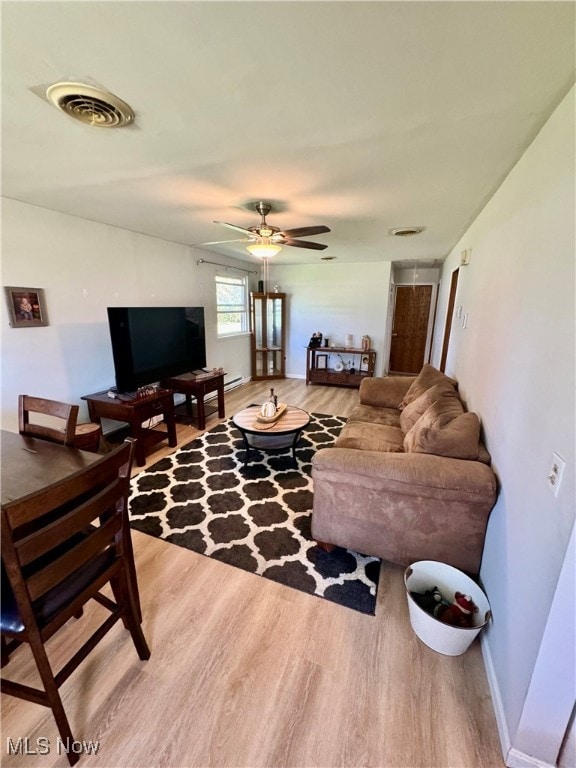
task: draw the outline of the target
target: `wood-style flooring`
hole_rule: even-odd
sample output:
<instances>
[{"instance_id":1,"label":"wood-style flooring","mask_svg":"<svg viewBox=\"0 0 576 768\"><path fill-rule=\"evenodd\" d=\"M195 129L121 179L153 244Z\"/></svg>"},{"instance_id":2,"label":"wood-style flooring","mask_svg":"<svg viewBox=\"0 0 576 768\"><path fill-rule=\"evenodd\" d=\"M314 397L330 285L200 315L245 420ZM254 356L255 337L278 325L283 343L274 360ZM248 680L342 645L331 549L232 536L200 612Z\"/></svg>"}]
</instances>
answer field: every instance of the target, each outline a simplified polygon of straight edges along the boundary
<instances>
[{"instance_id":1,"label":"wood-style flooring","mask_svg":"<svg viewBox=\"0 0 576 768\"><path fill-rule=\"evenodd\" d=\"M375 618L302 593L135 531L133 536L144 619L143 628L152 652L149 662L140 662L126 630L119 623L60 689L76 740L99 742L98 754L83 756L79 765L94 768L291 767L454 768L503 768L496 725L478 639L462 657L445 657L430 650L417 639L410 628L401 566L383 563ZM58 734L49 709L2 695L2 767L43 768L67 765L66 756L58 753ZM312 411L346 416L357 402L358 390L306 385L300 380L271 381L280 400ZM85 638L103 609L89 605L81 619L72 621L48 643L50 658L58 669L68 653ZM271 385L251 382L226 395L226 416L252 403L263 402ZM28 649L17 649L6 669L23 682L36 683ZM28 738L28 751L35 749L41 736L49 740L49 755L10 756L8 740L16 744L19 737ZM180 446L199 434L192 426L178 425ZM148 465L174 449L161 448L148 458ZM207 427L215 426L217 417L210 417Z\"/></svg>"}]
</instances>

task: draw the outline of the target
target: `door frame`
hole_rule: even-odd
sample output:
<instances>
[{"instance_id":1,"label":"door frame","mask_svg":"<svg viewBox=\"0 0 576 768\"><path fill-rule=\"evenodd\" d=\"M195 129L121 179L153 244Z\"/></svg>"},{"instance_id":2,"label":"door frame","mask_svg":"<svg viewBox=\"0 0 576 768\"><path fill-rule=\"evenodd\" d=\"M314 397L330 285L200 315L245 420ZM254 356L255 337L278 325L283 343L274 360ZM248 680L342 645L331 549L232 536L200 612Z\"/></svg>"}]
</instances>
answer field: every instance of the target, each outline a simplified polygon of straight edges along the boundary
<instances>
[{"instance_id":1,"label":"door frame","mask_svg":"<svg viewBox=\"0 0 576 768\"><path fill-rule=\"evenodd\" d=\"M458 284L460 267L458 266L452 271L450 285L448 302L447 307L444 333L439 370L445 372L454 314Z\"/></svg>"}]
</instances>

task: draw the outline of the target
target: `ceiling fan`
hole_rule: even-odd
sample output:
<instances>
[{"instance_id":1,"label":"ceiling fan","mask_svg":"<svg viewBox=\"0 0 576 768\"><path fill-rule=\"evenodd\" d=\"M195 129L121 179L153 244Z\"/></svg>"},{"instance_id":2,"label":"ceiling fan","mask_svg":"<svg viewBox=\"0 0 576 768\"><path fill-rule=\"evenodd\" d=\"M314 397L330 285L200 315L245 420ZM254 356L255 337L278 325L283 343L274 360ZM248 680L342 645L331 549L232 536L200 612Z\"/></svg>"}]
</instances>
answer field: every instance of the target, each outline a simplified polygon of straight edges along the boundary
<instances>
[{"instance_id":1,"label":"ceiling fan","mask_svg":"<svg viewBox=\"0 0 576 768\"><path fill-rule=\"evenodd\" d=\"M300 239L300 237L311 236L331 232L330 228L324 225L312 226L283 230L268 224L265 218L273 208L269 203L259 201L249 205L261 216L260 224L246 228L220 221L213 222L242 233L248 237L229 241L219 241L223 242L251 242L246 248L254 255L268 257L280 251L282 245L319 250L324 250L328 245Z\"/></svg>"}]
</instances>

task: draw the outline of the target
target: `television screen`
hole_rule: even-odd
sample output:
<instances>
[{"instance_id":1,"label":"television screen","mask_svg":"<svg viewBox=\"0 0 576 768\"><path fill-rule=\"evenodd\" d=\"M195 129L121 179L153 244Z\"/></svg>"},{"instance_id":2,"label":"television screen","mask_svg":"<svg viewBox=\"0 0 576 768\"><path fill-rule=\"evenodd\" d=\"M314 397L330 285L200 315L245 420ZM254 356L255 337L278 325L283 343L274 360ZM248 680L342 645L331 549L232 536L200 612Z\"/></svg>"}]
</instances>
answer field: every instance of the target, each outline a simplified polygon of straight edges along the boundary
<instances>
[{"instance_id":1,"label":"television screen","mask_svg":"<svg viewBox=\"0 0 576 768\"><path fill-rule=\"evenodd\" d=\"M203 307L132 307L126 308L108 307L108 316L116 379L116 387L119 392L132 392L145 385L157 382L165 378L203 368L206 364L204 313Z\"/></svg>"}]
</instances>

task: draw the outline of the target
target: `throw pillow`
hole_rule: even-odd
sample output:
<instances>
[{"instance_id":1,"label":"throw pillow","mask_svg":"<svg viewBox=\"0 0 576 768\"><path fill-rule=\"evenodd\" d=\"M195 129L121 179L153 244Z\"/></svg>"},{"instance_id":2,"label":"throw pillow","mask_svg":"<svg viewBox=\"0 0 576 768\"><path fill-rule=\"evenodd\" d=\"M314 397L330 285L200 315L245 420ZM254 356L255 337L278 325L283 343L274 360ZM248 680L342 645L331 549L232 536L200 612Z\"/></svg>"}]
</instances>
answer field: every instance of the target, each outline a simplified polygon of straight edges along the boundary
<instances>
[{"instance_id":1,"label":"throw pillow","mask_svg":"<svg viewBox=\"0 0 576 768\"><path fill-rule=\"evenodd\" d=\"M462 459L474 460L478 458L480 427L479 417L474 413L464 413L462 404L455 398L444 395L438 401L431 405L405 436L404 447L405 451L432 454L440 456Z\"/></svg>"},{"instance_id":2,"label":"throw pillow","mask_svg":"<svg viewBox=\"0 0 576 768\"><path fill-rule=\"evenodd\" d=\"M445 394L450 395L459 401L457 393L453 385L448 382L443 382L433 386L425 391L415 400L407 405L400 413L400 425L404 433L407 433L428 408L438 400Z\"/></svg>"},{"instance_id":3,"label":"throw pillow","mask_svg":"<svg viewBox=\"0 0 576 768\"><path fill-rule=\"evenodd\" d=\"M437 384L448 383L455 387L457 386L457 382L446 375L429 364L425 364L422 369L408 390L399 406L401 411L409 404L415 400L427 390Z\"/></svg>"}]
</instances>

